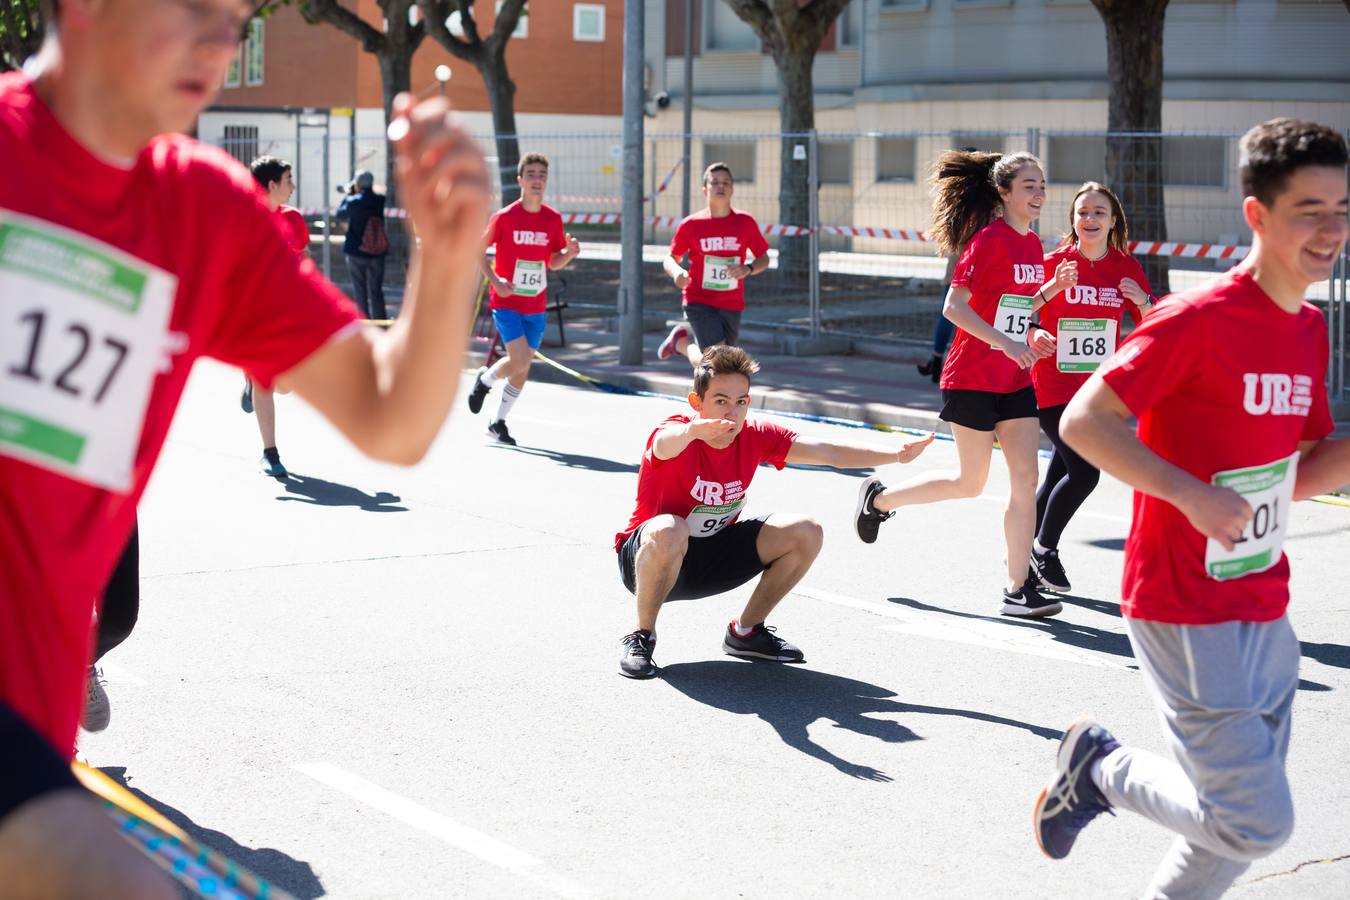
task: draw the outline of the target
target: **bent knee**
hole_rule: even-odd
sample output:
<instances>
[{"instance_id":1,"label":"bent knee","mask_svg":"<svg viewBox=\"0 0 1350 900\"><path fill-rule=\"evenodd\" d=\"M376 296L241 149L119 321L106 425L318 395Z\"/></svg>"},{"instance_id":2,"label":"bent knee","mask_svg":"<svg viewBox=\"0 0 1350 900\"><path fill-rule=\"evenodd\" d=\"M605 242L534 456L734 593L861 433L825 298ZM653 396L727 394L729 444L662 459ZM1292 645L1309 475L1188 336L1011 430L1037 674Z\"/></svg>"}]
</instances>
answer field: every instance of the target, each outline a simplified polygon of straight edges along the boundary
<instances>
[{"instance_id":1,"label":"bent knee","mask_svg":"<svg viewBox=\"0 0 1350 900\"><path fill-rule=\"evenodd\" d=\"M1287 842L1293 833L1294 817L1291 800L1286 793L1278 802L1271 803L1258 817L1247 815L1237 817L1216 811L1216 817L1222 840L1231 851L1231 856L1243 861L1254 861L1273 854Z\"/></svg>"},{"instance_id":2,"label":"bent knee","mask_svg":"<svg viewBox=\"0 0 1350 900\"><path fill-rule=\"evenodd\" d=\"M791 531L793 538L799 548L814 555L818 553L823 546L824 534L823 527L815 519L807 518L793 524Z\"/></svg>"},{"instance_id":3,"label":"bent knee","mask_svg":"<svg viewBox=\"0 0 1350 900\"><path fill-rule=\"evenodd\" d=\"M957 499L965 499L979 497L983 492L987 482L987 475L968 475L962 474L953 481L953 496Z\"/></svg>"},{"instance_id":4,"label":"bent knee","mask_svg":"<svg viewBox=\"0 0 1350 900\"><path fill-rule=\"evenodd\" d=\"M686 551L690 534L688 526L684 520L669 516L663 516L648 523L642 530L642 543L663 554L678 554L682 556Z\"/></svg>"}]
</instances>

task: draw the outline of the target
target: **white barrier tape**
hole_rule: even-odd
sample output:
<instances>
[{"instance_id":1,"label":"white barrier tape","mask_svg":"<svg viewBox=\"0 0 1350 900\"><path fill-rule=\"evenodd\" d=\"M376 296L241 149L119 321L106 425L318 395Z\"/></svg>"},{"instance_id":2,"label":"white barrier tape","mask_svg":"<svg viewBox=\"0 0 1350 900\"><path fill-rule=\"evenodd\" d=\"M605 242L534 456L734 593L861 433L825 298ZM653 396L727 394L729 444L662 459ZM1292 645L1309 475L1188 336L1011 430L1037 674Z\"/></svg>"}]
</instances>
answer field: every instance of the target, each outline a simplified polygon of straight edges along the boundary
<instances>
[{"instance_id":1,"label":"white barrier tape","mask_svg":"<svg viewBox=\"0 0 1350 900\"><path fill-rule=\"evenodd\" d=\"M930 240L923 232L915 230L895 229L875 227L845 226L820 226L820 232L826 234L880 238L906 241L929 242Z\"/></svg>"},{"instance_id":2,"label":"white barrier tape","mask_svg":"<svg viewBox=\"0 0 1350 900\"><path fill-rule=\"evenodd\" d=\"M1165 242L1130 241L1130 252L1139 255L1216 259L1238 259L1246 256L1251 248L1247 246Z\"/></svg>"}]
</instances>

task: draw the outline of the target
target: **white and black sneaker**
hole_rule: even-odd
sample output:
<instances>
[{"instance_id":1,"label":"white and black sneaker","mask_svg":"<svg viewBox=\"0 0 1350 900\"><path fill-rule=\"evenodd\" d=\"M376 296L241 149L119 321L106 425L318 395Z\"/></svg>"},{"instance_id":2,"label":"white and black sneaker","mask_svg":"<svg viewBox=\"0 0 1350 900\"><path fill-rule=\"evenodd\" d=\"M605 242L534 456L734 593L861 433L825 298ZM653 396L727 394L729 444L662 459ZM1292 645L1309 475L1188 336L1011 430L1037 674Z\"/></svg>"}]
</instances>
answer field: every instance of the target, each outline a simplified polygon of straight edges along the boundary
<instances>
[{"instance_id":1,"label":"white and black sneaker","mask_svg":"<svg viewBox=\"0 0 1350 900\"><path fill-rule=\"evenodd\" d=\"M1033 548L1031 559L1031 567L1040 586L1046 590L1064 594L1071 590L1071 585L1059 558L1058 549L1047 550L1044 554L1039 553Z\"/></svg>"},{"instance_id":2,"label":"white and black sneaker","mask_svg":"<svg viewBox=\"0 0 1350 900\"><path fill-rule=\"evenodd\" d=\"M1003 591L1003 602L1001 615L1024 618L1038 618L1056 615L1063 610L1060 601L1048 600L1038 592L1033 578L1029 577L1016 592Z\"/></svg>"},{"instance_id":3,"label":"white and black sneaker","mask_svg":"<svg viewBox=\"0 0 1350 900\"><path fill-rule=\"evenodd\" d=\"M492 389L482 381L482 376L486 371L486 367L478 369L473 385L467 399L469 409L471 413L478 414L481 410L485 399Z\"/></svg>"},{"instance_id":4,"label":"white and black sneaker","mask_svg":"<svg viewBox=\"0 0 1350 900\"><path fill-rule=\"evenodd\" d=\"M723 648L724 652L730 655L746 658L761 659L779 662L804 662L804 655L800 649L780 638L774 633L774 629L761 623L754 626L746 637L739 636L733 623L728 625L724 639Z\"/></svg>"},{"instance_id":5,"label":"white and black sneaker","mask_svg":"<svg viewBox=\"0 0 1350 900\"><path fill-rule=\"evenodd\" d=\"M640 629L625 636L621 641L625 649L619 664L619 673L629 678L644 679L654 677L659 671L653 661L654 646L656 641L655 635L650 632Z\"/></svg>"},{"instance_id":6,"label":"white and black sneaker","mask_svg":"<svg viewBox=\"0 0 1350 900\"><path fill-rule=\"evenodd\" d=\"M881 523L894 516L895 512L882 513L873 506L873 501L878 494L885 490L885 487L876 476L870 476L860 485L857 503L855 510L855 532L864 543L875 543Z\"/></svg>"}]
</instances>

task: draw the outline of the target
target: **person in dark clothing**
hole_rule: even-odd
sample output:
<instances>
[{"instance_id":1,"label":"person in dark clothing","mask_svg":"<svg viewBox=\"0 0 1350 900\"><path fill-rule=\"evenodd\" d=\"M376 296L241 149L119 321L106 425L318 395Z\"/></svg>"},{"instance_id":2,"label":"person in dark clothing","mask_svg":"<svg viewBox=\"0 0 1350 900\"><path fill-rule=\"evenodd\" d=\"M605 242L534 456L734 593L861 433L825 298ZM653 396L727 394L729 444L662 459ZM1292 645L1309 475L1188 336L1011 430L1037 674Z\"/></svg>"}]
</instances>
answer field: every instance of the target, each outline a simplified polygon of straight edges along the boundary
<instances>
[{"instance_id":1,"label":"person in dark clothing","mask_svg":"<svg viewBox=\"0 0 1350 900\"><path fill-rule=\"evenodd\" d=\"M126 547L104 591L104 597L98 613L94 659L90 667L86 682L86 699L80 725L88 732L100 732L107 728L110 721L110 704L101 670L97 665L103 656L128 638L137 622L140 602L139 585L139 543L137 526L133 531Z\"/></svg>"},{"instance_id":2,"label":"person in dark clothing","mask_svg":"<svg viewBox=\"0 0 1350 900\"><path fill-rule=\"evenodd\" d=\"M374 218L383 219L386 197L374 191L374 178L371 172L361 169L356 174L353 182L335 214L337 221L348 221L348 226L343 249L348 271L352 282L354 298L366 319L387 319L383 291L383 284L386 250L375 254L361 250L368 223Z\"/></svg>"}]
</instances>

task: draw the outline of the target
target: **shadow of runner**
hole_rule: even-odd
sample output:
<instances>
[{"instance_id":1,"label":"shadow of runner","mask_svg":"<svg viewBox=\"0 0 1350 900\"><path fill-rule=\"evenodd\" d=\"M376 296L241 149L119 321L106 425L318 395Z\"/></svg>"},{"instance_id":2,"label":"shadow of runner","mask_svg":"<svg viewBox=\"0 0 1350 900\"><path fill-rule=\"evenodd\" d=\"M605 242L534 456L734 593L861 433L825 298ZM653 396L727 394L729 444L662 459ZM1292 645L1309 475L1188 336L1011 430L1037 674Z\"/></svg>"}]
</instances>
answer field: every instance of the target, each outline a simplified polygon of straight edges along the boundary
<instances>
[{"instance_id":1,"label":"shadow of runner","mask_svg":"<svg viewBox=\"0 0 1350 900\"><path fill-rule=\"evenodd\" d=\"M226 834L203 827L184 814L131 785L126 767L100 767L100 771L158 812L192 838L204 846L216 851L265 880L303 900L311 900L325 896L326 892L310 865L273 848L249 848L240 844Z\"/></svg>"},{"instance_id":2,"label":"shadow of runner","mask_svg":"<svg viewBox=\"0 0 1350 900\"><path fill-rule=\"evenodd\" d=\"M768 723L788 746L830 765L850 777L881 782L894 780L881 770L844 760L811 740L807 728L821 718L833 721L836 727L896 744L923 739L901 723L868 714L920 714L953 716L1022 729L1049 740L1059 740L1064 732L986 713L960 709L910 704L895 700L895 692L877 685L797 666L723 660L671 664L661 668L661 679L683 694L703 704L741 715L754 715Z\"/></svg>"},{"instance_id":3,"label":"shadow of runner","mask_svg":"<svg viewBox=\"0 0 1350 900\"><path fill-rule=\"evenodd\" d=\"M1300 642L1303 656L1314 660L1330 667L1350 669L1350 646L1327 643L1304 642Z\"/></svg>"},{"instance_id":4,"label":"shadow of runner","mask_svg":"<svg viewBox=\"0 0 1350 900\"><path fill-rule=\"evenodd\" d=\"M1121 657L1134 658L1128 635L1055 618L1026 619L980 615L936 606L909 598L891 597L889 602L921 611L942 613L960 618L983 621L1003 626L1024 628L1049 633L1054 641L1087 650L1102 652Z\"/></svg>"},{"instance_id":5,"label":"shadow of runner","mask_svg":"<svg viewBox=\"0 0 1350 900\"><path fill-rule=\"evenodd\" d=\"M510 447L498 444L503 449L550 460L569 468L586 470L604 473L617 473L636 474L639 470L639 464L628 464L609 459L573 453L565 453L549 449L521 445Z\"/></svg>"},{"instance_id":6,"label":"shadow of runner","mask_svg":"<svg viewBox=\"0 0 1350 900\"><path fill-rule=\"evenodd\" d=\"M291 473L288 479L279 483L284 484L288 495L277 496L278 501L295 501L327 507L353 507L370 512L394 512L407 511L407 507L392 505L401 502L401 498L391 493L381 491L374 494L367 494L357 488L309 476Z\"/></svg>"}]
</instances>

